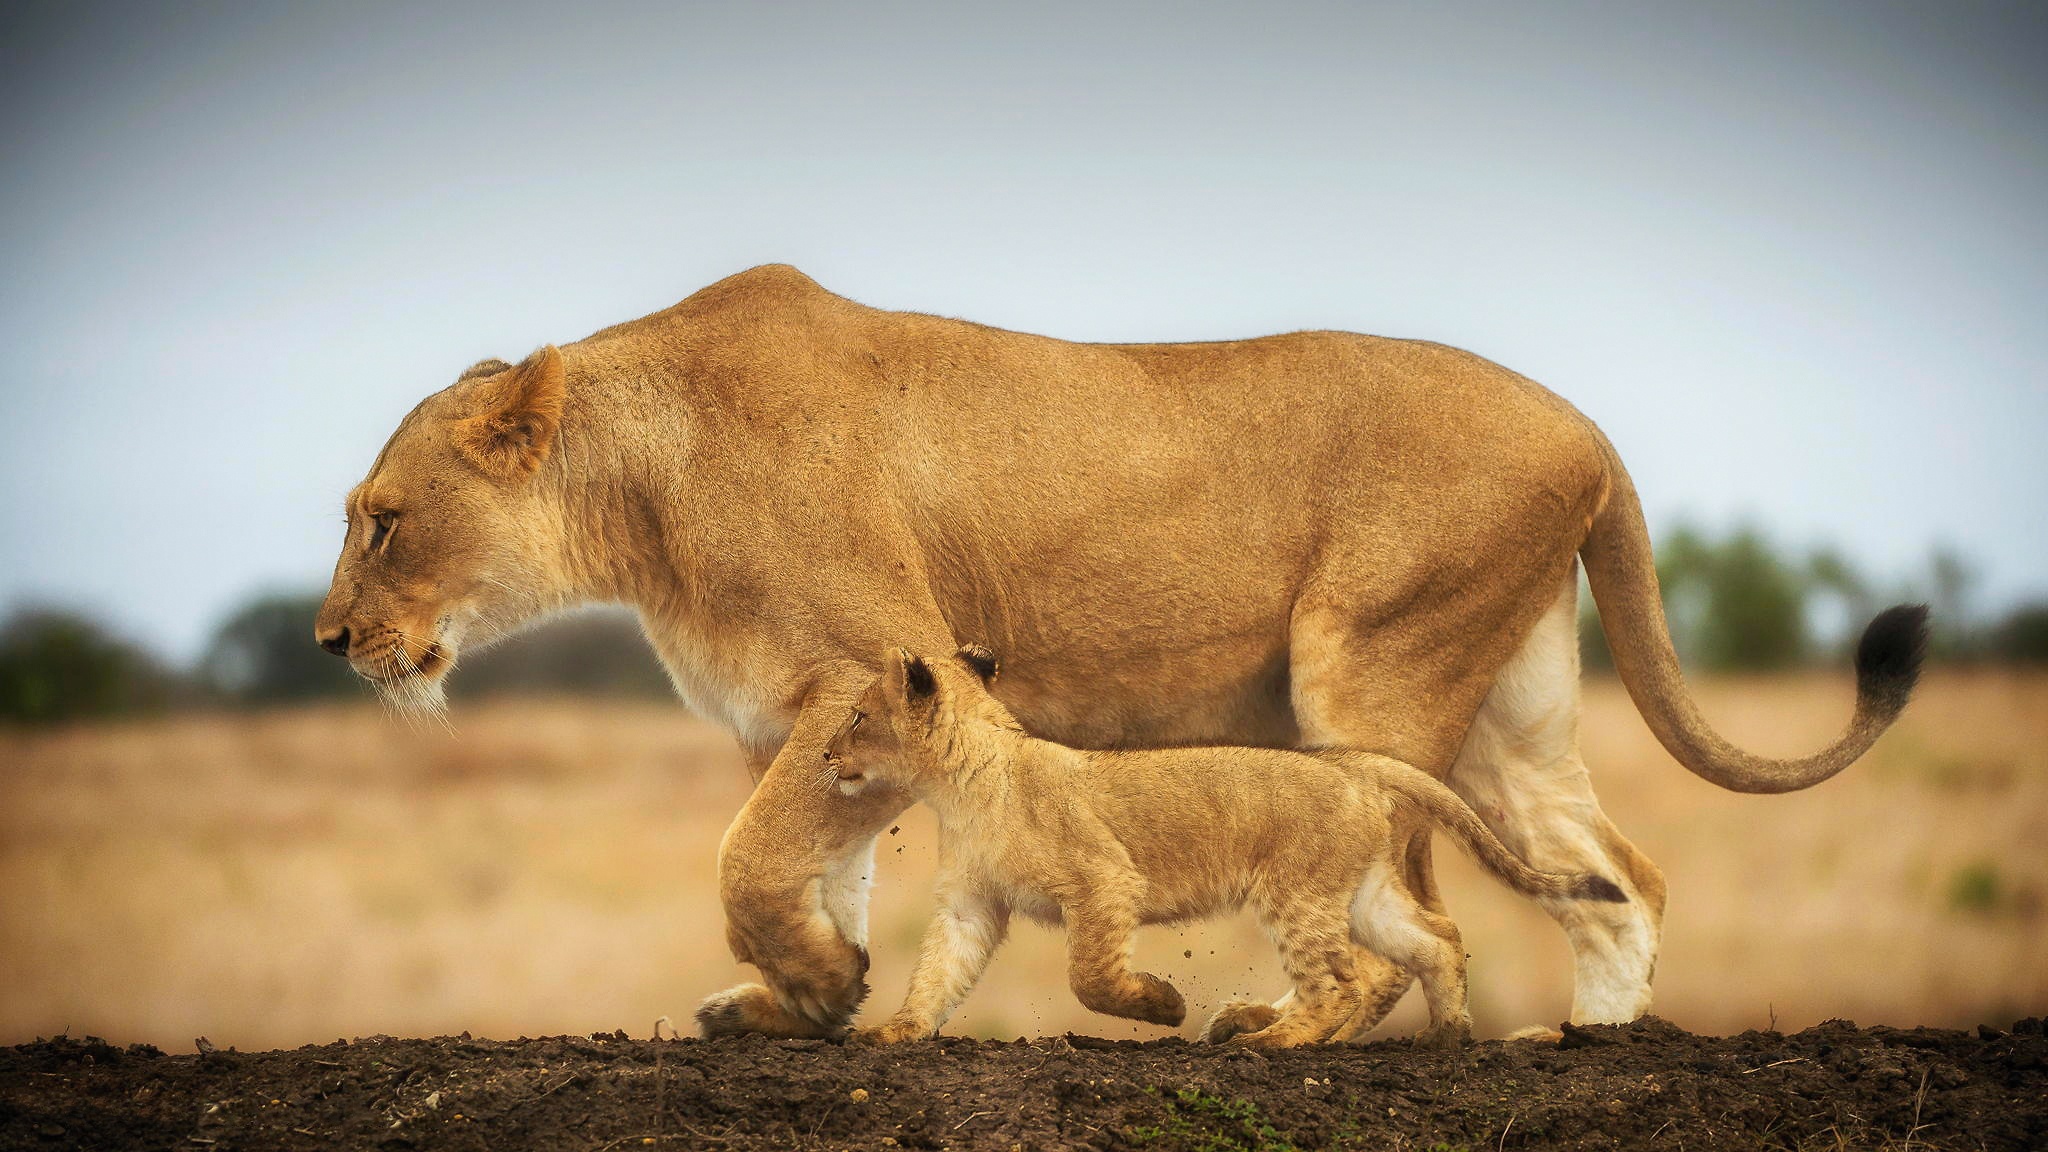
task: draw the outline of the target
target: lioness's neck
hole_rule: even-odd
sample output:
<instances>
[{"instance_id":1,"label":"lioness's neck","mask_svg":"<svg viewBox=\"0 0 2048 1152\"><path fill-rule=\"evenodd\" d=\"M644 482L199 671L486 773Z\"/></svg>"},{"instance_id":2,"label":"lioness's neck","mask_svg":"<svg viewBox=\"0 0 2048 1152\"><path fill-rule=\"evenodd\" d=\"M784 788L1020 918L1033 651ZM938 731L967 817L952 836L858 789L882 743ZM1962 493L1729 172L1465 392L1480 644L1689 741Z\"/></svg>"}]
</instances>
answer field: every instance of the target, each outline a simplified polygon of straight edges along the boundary
<instances>
[{"instance_id":1,"label":"lioness's neck","mask_svg":"<svg viewBox=\"0 0 2048 1152\"><path fill-rule=\"evenodd\" d=\"M648 612L661 612L673 598L677 580L668 551L662 510L647 484L661 473L641 457L651 449L651 437L618 414L619 405L594 402L614 389L611 380L575 378L549 464L536 479L549 484L559 516L566 594L577 602L621 602Z\"/></svg>"}]
</instances>

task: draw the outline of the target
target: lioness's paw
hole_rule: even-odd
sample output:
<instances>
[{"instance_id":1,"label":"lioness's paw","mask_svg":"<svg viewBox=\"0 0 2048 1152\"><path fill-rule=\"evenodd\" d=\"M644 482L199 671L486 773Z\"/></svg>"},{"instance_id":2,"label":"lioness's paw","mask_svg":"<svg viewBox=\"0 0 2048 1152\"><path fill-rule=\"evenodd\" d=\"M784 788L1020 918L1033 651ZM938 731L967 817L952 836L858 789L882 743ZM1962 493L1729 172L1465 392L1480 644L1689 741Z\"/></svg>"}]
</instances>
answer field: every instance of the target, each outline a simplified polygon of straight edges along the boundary
<instances>
[{"instance_id":1,"label":"lioness's paw","mask_svg":"<svg viewBox=\"0 0 2048 1152\"><path fill-rule=\"evenodd\" d=\"M1220 1044L1247 1033L1257 1032L1270 1026L1280 1015L1270 1004L1257 1001L1238 1000L1226 1003L1213 1014L1203 1029L1202 1038L1207 1043Z\"/></svg>"}]
</instances>

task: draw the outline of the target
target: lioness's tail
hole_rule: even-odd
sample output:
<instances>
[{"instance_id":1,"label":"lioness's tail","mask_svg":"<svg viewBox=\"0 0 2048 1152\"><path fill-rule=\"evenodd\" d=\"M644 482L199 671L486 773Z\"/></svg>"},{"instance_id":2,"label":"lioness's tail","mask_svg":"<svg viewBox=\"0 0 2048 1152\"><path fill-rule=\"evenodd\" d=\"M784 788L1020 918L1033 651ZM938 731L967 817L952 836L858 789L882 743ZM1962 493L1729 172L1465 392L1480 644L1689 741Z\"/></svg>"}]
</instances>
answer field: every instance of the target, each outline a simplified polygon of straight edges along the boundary
<instances>
[{"instance_id":1,"label":"lioness's tail","mask_svg":"<svg viewBox=\"0 0 2048 1152\"><path fill-rule=\"evenodd\" d=\"M1384 761L1386 784L1402 798L1422 809L1435 824L1461 843L1489 871L1519 893L1533 897L1625 902L1626 894L1609 879L1593 873L1558 874L1536 870L1507 848L1460 797L1430 775L1400 762Z\"/></svg>"},{"instance_id":2,"label":"lioness's tail","mask_svg":"<svg viewBox=\"0 0 2048 1152\"><path fill-rule=\"evenodd\" d=\"M1801 759L1772 759L1751 754L1726 741L1708 726L1684 684L1664 616L1647 528L1636 492L1611 445L1602 437L1609 473L1610 491L1580 552L1618 674L1648 726L1674 758L1702 779L1737 792L1776 793L1806 788L1832 776L1860 757L1899 715L1915 686L1926 646L1928 609L1923 605L1895 605L1876 616L1863 632L1856 655L1857 701L1848 729L1828 749Z\"/></svg>"}]
</instances>

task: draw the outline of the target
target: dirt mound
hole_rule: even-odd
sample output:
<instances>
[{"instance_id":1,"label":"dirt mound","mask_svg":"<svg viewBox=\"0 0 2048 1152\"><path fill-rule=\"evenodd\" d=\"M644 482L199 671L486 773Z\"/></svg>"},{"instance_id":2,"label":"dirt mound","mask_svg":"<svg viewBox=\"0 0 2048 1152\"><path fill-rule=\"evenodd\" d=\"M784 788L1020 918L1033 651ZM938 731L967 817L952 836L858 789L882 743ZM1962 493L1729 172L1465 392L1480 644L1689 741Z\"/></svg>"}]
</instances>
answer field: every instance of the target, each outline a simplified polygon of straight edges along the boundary
<instances>
[{"instance_id":1,"label":"dirt mound","mask_svg":"<svg viewBox=\"0 0 2048 1152\"><path fill-rule=\"evenodd\" d=\"M950 1040L893 1048L763 1039L644 1041L618 1034L514 1041L373 1038L281 1052L170 1054L62 1038L0 1050L0 1148L300 1149L332 1146L459 1149L685 1147L714 1149L959 1148L1245 1149L1392 1148L1490 1149L1899 1147L2015 1149L2048 1147L2048 1042L2039 1019L2020 1021L2010 1032L1867 1029L1836 1021L1793 1035L1692 1036L1654 1017L1628 1026L1568 1028L1562 1043L1487 1042L1447 1055L1400 1040L1263 1055L1169 1040L1137 1044L1073 1036L1026 1042Z\"/></svg>"}]
</instances>

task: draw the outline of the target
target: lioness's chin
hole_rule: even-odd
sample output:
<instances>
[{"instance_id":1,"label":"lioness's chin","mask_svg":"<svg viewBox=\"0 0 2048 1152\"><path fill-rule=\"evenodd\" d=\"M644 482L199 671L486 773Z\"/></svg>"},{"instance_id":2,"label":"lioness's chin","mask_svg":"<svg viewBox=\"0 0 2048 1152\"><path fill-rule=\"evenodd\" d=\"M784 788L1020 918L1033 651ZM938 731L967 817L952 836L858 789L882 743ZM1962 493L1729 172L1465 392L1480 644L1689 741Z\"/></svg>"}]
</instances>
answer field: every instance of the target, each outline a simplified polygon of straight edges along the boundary
<instances>
[{"instance_id":1,"label":"lioness's chin","mask_svg":"<svg viewBox=\"0 0 2048 1152\"><path fill-rule=\"evenodd\" d=\"M381 698L392 707L403 712L439 716L447 711L445 680L454 663L454 653L443 645L432 644L417 658L406 661L406 666L395 668L382 661L374 668L356 668L357 672L372 684Z\"/></svg>"},{"instance_id":2,"label":"lioness's chin","mask_svg":"<svg viewBox=\"0 0 2048 1152\"><path fill-rule=\"evenodd\" d=\"M388 704L403 712L437 716L444 714L447 709L444 673L409 673L394 677L372 681L378 693Z\"/></svg>"}]
</instances>

